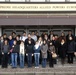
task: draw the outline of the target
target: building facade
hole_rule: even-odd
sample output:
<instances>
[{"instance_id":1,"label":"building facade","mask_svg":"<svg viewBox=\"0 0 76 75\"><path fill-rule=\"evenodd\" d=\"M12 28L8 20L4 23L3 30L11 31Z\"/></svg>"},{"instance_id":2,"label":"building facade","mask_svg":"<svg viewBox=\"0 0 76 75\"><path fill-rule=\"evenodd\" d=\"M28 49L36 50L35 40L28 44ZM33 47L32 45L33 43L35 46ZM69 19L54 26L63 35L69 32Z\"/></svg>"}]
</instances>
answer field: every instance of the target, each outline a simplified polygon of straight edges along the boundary
<instances>
[{"instance_id":1,"label":"building facade","mask_svg":"<svg viewBox=\"0 0 76 75\"><path fill-rule=\"evenodd\" d=\"M33 31L35 31L36 33L36 31L40 33L38 34L42 34L42 32L45 32L49 34L50 31L53 30L55 34L61 35L61 32L65 32L66 35L70 29L72 31L75 36L76 34L76 5L75 0L1 0L0 5L0 36L5 33L7 33L8 37L13 31L16 32L18 34L22 34L23 31L26 31L27 34Z\"/></svg>"}]
</instances>

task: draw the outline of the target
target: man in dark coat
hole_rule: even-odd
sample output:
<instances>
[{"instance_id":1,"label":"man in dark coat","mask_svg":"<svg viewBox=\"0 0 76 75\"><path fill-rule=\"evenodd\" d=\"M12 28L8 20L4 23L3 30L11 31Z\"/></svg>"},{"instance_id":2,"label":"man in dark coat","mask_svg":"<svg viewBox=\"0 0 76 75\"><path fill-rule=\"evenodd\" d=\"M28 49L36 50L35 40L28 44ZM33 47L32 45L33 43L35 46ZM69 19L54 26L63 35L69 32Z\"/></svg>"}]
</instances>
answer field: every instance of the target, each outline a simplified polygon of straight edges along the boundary
<instances>
[{"instance_id":1,"label":"man in dark coat","mask_svg":"<svg viewBox=\"0 0 76 75\"><path fill-rule=\"evenodd\" d=\"M26 39L24 43L25 43L25 48L27 51L27 47L29 43L28 41L31 41L31 44L34 45L35 45L35 41L32 39L30 34L28 34L28 38ZM34 56L32 60L34 63ZM27 60L25 55L25 57L26 62Z\"/></svg>"},{"instance_id":2,"label":"man in dark coat","mask_svg":"<svg viewBox=\"0 0 76 75\"><path fill-rule=\"evenodd\" d=\"M28 67L32 67L32 57L34 53L34 45L33 45L31 40L29 40L27 45L26 46L26 53L28 65Z\"/></svg>"},{"instance_id":3,"label":"man in dark coat","mask_svg":"<svg viewBox=\"0 0 76 75\"><path fill-rule=\"evenodd\" d=\"M72 37L74 41L75 38L73 34L72 35L72 31L69 31L67 36L66 37L66 41L67 43L69 41L69 37Z\"/></svg>"},{"instance_id":4,"label":"man in dark coat","mask_svg":"<svg viewBox=\"0 0 76 75\"><path fill-rule=\"evenodd\" d=\"M67 44L67 49L68 59L68 63L73 63L73 59L75 50L75 43L72 37L69 37L69 40Z\"/></svg>"}]
</instances>

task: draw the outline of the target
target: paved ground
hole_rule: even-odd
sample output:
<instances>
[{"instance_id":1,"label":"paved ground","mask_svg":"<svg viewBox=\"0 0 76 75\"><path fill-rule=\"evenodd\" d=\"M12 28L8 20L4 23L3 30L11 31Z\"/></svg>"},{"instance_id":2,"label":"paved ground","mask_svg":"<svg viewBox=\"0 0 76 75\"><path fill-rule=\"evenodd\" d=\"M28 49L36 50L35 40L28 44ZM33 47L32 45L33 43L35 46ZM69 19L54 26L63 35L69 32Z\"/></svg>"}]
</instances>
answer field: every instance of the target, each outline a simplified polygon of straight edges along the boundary
<instances>
[{"instance_id":1,"label":"paved ground","mask_svg":"<svg viewBox=\"0 0 76 75\"><path fill-rule=\"evenodd\" d=\"M41 73L45 74L46 75L46 74L51 75L76 75L76 61L75 59L74 64L67 64L66 62L64 66L62 66L59 61L56 66L55 64L54 67L55 68L50 68L48 64L46 68L42 68L41 65L40 65L38 69L35 69L34 65L32 68L27 68L27 66L24 67L26 68L20 69L18 65L18 68L12 69L10 65L7 69L4 69L0 68L0 75L41 75L39 74L43 75Z\"/></svg>"},{"instance_id":2,"label":"paved ground","mask_svg":"<svg viewBox=\"0 0 76 75\"><path fill-rule=\"evenodd\" d=\"M3 68L5 69L0 68L0 72L56 72L54 71L59 72L63 72L61 71L65 72L63 71L67 72L68 71L72 72L70 71L74 72L72 71L76 72L76 62L73 63L75 64L69 64L65 63L64 66L60 64L62 63L58 62L55 66L54 64L54 68L50 68L47 62L47 67L46 68L42 68L41 64L37 70L33 65L31 68L27 68L27 65L25 65L25 68L21 69L20 67L19 69L19 65L17 68L13 69L12 70L11 66L7 66L9 67L7 69Z\"/></svg>"}]
</instances>

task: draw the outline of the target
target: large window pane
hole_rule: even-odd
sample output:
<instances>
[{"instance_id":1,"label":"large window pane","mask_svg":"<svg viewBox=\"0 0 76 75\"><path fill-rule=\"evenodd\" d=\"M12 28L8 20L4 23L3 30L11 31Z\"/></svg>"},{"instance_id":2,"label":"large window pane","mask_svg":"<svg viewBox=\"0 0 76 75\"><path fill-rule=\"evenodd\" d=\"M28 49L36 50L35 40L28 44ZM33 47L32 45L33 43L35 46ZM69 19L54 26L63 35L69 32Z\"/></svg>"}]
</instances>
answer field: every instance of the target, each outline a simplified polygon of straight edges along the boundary
<instances>
[{"instance_id":1,"label":"large window pane","mask_svg":"<svg viewBox=\"0 0 76 75\"><path fill-rule=\"evenodd\" d=\"M45 2L45 0L29 0L32 2Z\"/></svg>"},{"instance_id":2,"label":"large window pane","mask_svg":"<svg viewBox=\"0 0 76 75\"><path fill-rule=\"evenodd\" d=\"M65 2L65 0L50 0L50 2Z\"/></svg>"},{"instance_id":3,"label":"large window pane","mask_svg":"<svg viewBox=\"0 0 76 75\"><path fill-rule=\"evenodd\" d=\"M25 2L25 0L10 0L10 2Z\"/></svg>"}]
</instances>

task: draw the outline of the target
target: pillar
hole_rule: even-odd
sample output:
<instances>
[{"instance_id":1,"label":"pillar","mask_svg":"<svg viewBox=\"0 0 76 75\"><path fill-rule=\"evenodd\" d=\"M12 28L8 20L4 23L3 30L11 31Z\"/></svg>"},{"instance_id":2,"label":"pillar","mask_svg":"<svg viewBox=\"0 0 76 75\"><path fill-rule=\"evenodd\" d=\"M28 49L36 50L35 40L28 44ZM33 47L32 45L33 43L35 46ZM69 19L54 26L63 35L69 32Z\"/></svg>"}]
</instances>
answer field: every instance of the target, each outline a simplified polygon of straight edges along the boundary
<instances>
[{"instance_id":1,"label":"pillar","mask_svg":"<svg viewBox=\"0 0 76 75\"><path fill-rule=\"evenodd\" d=\"M2 28L0 26L0 36L2 36Z\"/></svg>"}]
</instances>

